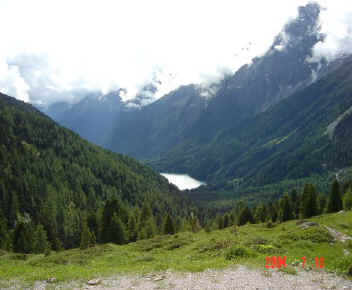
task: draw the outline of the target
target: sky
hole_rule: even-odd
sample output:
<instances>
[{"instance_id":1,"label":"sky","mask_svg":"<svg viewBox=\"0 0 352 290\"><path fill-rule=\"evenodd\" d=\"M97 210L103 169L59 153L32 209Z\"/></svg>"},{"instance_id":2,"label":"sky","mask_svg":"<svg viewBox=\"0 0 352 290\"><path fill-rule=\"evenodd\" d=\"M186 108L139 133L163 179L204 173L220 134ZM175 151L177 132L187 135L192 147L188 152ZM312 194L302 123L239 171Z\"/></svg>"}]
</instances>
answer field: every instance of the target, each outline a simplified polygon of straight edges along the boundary
<instances>
[{"instance_id":1,"label":"sky","mask_svg":"<svg viewBox=\"0 0 352 290\"><path fill-rule=\"evenodd\" d=\"M219 80L225 73L233 72L245 63L249 63L253 57L263 55L286 22L297 16L297 7L309 3L305 0L292 0L288 1L270 0L262 1L256 0L238 1L218 0L214 1L154 0L149 1L67 0L31 0L0 0L0 33L1 37L0 54L0 91L27 102L45 105L58 101L76 102L88 92L94 91L101 95L120 88L126 89L125 100L133 98L144 86L156 78L162 80L163 84L155 98L158 98L181 85L208 83ZM320 0L319 3L326 7L321 16L322 32L327 34L326 41L317 45L314 51L315 58L333 59L337 54L350 51L352 46L352 3L339 0Z\"/></svg>"}]
</instances>

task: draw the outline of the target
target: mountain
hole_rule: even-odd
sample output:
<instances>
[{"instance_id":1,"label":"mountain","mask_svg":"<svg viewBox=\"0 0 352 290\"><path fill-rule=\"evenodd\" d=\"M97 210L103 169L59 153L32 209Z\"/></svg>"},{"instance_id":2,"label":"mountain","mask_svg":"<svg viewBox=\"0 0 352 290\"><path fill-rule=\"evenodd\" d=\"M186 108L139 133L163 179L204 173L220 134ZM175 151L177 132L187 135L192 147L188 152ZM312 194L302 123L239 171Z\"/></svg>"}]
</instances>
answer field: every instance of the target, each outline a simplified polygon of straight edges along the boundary
<instances>
[{"instance_id":1,"label":"mountain","mask_svg":"<svg viewBox=\"0 0 352 290\"><path fill-rule=\"evenodd\" d=\"M104 146L114 151L130 155L142 160L158 171L186 173L224 189L234 181L240 181L243 187L271 184L287 180L293 180L335 171L350 165L350 157L346 149L349 143L349 133L347 129L349 108L348 81L350 65L350 57L343 57L331 62L324 61L312 61L312 50L315 45L324 40L325 36L320 32L319 19L321 8L315 2L299 8L298 17L288 22L264 55L253 59L252 63L245 65L232 75L228 75L219 83L210 85L210 95L205 93L203 87L196 85L182 86L151 104L128 110L124 109L118 112L111 133L105 140Z\"/></svg>"},{"instance_id":2,"label":"mountain","mask_svg":"<svg viewBox=\"0 0 352 290\"><path fill-rule=\"evenodd\" d=\"M102 149L82 139L75 133L58 125L48 117L30 105L16 100L0 93L0 222L5 216L7 225L12 229L18 222L31 220L36 224L44 224L53 246L57 237L63 242L65 247L79 244L80 223L83 216L91 213L100 220L105 201L116 197L132 214L146 202L150 204L154 217L159 218L167 212L175 217L181 218L186 216L191 208L196 211L187 198L183 195L163 177L131 158Z\"/></svg>"}]
</instances>

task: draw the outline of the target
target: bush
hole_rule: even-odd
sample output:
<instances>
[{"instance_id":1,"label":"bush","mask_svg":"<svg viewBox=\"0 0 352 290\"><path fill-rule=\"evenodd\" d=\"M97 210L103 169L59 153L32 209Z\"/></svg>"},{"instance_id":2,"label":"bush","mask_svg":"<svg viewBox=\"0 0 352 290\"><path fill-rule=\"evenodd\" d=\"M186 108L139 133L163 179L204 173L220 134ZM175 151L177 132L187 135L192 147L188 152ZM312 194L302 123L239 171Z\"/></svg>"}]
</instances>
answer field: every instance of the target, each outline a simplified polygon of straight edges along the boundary
<instances>
[{"instance_id":1,"label":"bush","mask_svg":"<svg viewBox=\"0 0 352 290\"><path fill-rule=\"evenodd\" d=\"M226 260L232 260L237 258L250 257L251 255L248 249L240 246L237 246L232 248L227 251L226 256L225 255Z\"/></svg>"}]
</instances>

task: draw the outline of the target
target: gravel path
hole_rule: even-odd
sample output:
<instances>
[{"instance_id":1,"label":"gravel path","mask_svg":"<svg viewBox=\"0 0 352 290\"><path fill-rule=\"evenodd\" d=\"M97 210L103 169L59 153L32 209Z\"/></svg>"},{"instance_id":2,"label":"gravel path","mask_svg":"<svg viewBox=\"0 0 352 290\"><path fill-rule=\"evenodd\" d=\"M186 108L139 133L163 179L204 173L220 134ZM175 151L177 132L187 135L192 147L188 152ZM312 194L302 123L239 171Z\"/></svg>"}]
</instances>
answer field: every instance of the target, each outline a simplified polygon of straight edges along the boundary
<instances>
[{"instance_id":1,"label":"gravel path","mask_svg":"<svg viewBox=\"0 0 352 290\"><path fill-rule=\"evenodd\" d=\"M243 266L235 268L230 268L223 270L208 270L198 273L179 273L169 271L144 275L120 275L109 278L102 279L98 285L90 286L85 283L71 282L63 284L59 283L49 284L45 282L37 282L32 289L89 289L93 290L116 289L183 289L198 290L213 289L264 289L328 289L334 289L339 290L352 289L352 281L344 279L335 275L326 273L322 271L306 271L297 269L297 275L292 275L274 270L266 271L249 269ZM11 290L16 288L7 288Z\"/></svg>"}]
</instances>

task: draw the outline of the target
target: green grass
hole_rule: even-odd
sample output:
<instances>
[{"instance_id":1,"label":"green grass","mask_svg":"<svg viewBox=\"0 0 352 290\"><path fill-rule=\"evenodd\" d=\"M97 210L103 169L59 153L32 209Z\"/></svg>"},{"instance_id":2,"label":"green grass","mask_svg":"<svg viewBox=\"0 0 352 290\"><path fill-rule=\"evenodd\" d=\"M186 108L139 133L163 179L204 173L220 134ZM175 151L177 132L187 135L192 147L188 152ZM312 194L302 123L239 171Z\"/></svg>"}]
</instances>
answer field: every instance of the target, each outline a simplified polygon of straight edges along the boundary
<instances>
[{"instance_id":1,"label":"green grass","mask_svg":"<svg viewBox=\"0 0 352 290\"><path fill-rule=\"evenodd\" d=\"M296 267L301 267L301 257L306 256L306 269L315 269L315 257L324 257L324 270L344 274L352 264L352 255L344 256L343 249L349 249L348 245L335 242L326 230L322 227L317 226L302 230L297 225L297 219L267 229L266 224L249 225L238 227L237 233L231 228L214 231L207 233L203 231L196 233L185 232L174 235L158 236L149 240L144 240L121 246L111 244L101 245L85 250L73 249L55 253L48 256L40 255L28 255L0 252L0 288L7 281L19 280L25 283L32 283L37 280L44 280L50 277L56 277L58 281L81 280L108 276L118 273L144 273L169 269L180 271L201 271L208 268L217 269L227 267L231 265L241 264L271 272L273 269L265 270L266 256L286 256L287 267L280 270L290 274L296 274ZM351 230L352 212L346 212L342 214L332 214L315 217L310 219L321 224L330 226L348 234Z\"/></svg>"}]
</instances>

